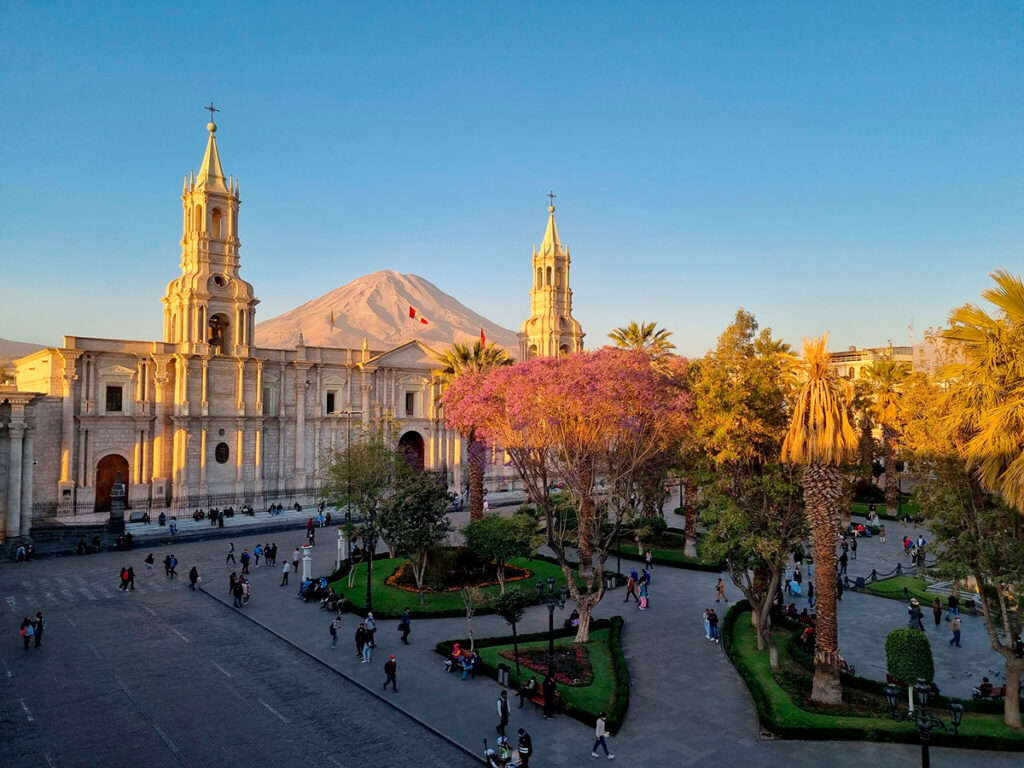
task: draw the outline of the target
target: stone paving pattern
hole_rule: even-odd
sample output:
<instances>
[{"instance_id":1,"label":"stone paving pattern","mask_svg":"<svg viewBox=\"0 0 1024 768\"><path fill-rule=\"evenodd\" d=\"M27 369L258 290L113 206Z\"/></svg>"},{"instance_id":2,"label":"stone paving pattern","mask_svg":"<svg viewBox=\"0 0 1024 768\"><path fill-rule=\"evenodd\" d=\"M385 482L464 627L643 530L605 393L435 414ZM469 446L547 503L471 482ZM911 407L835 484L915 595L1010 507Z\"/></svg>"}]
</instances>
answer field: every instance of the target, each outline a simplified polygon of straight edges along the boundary
<instances>
[{"instance_id":1,"label":"stone paving pattern","mask_svg":"<svg viewBox=\"0 0 1024 768\"><path fill-rule=\"evenodd\" d=\"M494 703L501 687L485 677L465 681L442 672L441 660L432 650L437 640L466 635L465 619L414 620L410 647L401 645L394 621L380 621L372 664L358 664L352 638L359 619L345 614L337 650L329 650L328 613L293 598L298 584L279 588L280 569L252 568L253 599L239 612L227 601L227 574L241 566L223 565L226 539L155 548L157 576L144 577L145 550L0 565L0 592L5 599L11 641L0 652L0 715L4 736L0 744L0 766L96 766L100 753L110 765L179 766L277 764L396 766L477 764L483 737L495 738ZM700 611L713 602L716 574L659 567L655 570L648 613L621 603L622 589L608 594L595 616L625 615L624 646L634 684L625 727L609 742L618 764L630 766L793 765L827 755L832 766L916 766L921 751L913 745L779 741L761 738L749 694L720 647L703 638ZM841 605L841 639L845 654L864 674L885 667L881 642L889 628L906 625L903 603L847 591ZM509 733L523 725L533 734L537 766L576 766L590 763L591 729L565 716L547 722L530 708L514 709ZM933 642L938 673L969 692L975 676L992 669L1001 677L999 657L988 649L981 618L964 617L964 649L948 649L945 622ZM863 541L850 576L894 567L900 527L888 524L889 542ZM933 765L1020 765L1020 755L934 748ZM22 616L42 609L49 623L43 649L22 652L16 630ZM332 568L337 548L325 529L313 551L316 574ZM383 664L390 652L397 654L399 693L380 691ZM303 539L301 530L258 537L279 544L279 563ZM476 636L508 634L508 627L496 616L474 618ZM120 564L132 563L138 573L135 593L117 593ZM547 628L546 608L533 607L519 627L523 633ZM181 560L177 582L166 581L158 561L170 550ZM195 562L204 578L201 595L187 589L187 570ZM256 542L232 530L236 553Z\"/></svg>"}]
</instances>

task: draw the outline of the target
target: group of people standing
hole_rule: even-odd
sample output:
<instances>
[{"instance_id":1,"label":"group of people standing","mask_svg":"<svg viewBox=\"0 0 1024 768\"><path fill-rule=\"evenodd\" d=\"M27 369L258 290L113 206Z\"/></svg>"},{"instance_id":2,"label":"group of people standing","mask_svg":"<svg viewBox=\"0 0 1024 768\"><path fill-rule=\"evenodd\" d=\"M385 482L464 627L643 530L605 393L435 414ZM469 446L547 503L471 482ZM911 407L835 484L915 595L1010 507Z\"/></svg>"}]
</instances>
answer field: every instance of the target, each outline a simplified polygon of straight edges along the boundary
<instances>
[{"instance_id":1,"label":"group of people standing","mask_svg":"<svg viewBox=\"0 0 1024 768\"><path fill-rule=\"evenodd\" d=\"M46 619L41 611L36 614L35 619L26 616L20 626L20 634L24 643L24 650L28 650L33 639L35 648L41 647L42 638L46 625Z\"/></svg>"}]
</instances>

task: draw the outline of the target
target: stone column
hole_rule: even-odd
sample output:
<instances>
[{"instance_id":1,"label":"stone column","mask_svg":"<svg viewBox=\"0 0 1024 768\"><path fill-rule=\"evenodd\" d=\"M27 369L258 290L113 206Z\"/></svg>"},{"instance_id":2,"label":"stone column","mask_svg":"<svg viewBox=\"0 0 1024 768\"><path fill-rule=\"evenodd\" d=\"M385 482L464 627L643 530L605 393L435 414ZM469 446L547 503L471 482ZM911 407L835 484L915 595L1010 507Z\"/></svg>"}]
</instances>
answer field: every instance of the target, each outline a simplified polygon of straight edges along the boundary
<instances>
[{"instance_id":1,"label":"stone column","mask_svg":"<svg viewBox=\"0 0 1024 768\"><path fill-rule=\"evenodd\" d=\"M166 479L167 450L166 415L166 390L168 381L167 370L167 363L170 356L154 356L155 367L154 376L154 387L155 413L153 433L152 464L152 481L154 485L154 498L162 503L166 495L165 483Z\"/></svg>"},{"instance_id":2,"label":"stone column","mask_svg":"<svg viewBox=\"0 0 1024 768\"><path fill-rule=\"evenodd\" d=\"M199 478L201 496L206 494L207 472L207 451L208 429L208 425L205 421L202 425L200 436L200 480Z\"/></svg>"},{"instance_id":3,"label":"stone column","mask_svg":"<svg viewBox=\"0 0 1024 768\"><path fill-rule=\"evenodd\" d=\"M18 406L12 406L12 420L8 427L9 439L8 486L8 511L6 535L8 539L21 535L21 514L23 467L23 437L27 426L22 419L22 413Z\"/></svg>"},{"instance_id":4,"label":"stone column","mask_svg":"<svg viewBox=\"0 0 1024 768\"><path fill-rule=\"evenodd\" d=\"M27 534L31 528L33 500L34 444L33 436L35 432L31 426L26 426L23 442L23 454L21 478L21 496L20 525L22 534Z\"/></svg>"},{"instance_id":5,"label":"stone column","mask_svg":"<svg viewBox=\"0 0 1024 768\"><path fill-rule=\"evenodd\" d=\"M295 386L296 398L294 467L297 478L304 475L305 441L306 371L301 368L296 368L296 381Z\"/></svg>"},{"instance_id":6,"label":"stone column","mask_svg":"<svg viewBox=\"0 0 1024 768\"><path fill-rule=\"evenodd\" d=\"M205 357L202 360L202 372L201 395L201 415L205 416L208 415L208 367L209 359Z\"/></svg>"},{"instance_id":7,"label":"stone column","mask_svg":"<svg viewBox=\"0 0 1024 768\"><path fill-rule=\"evenodd\" d=\"M364 427L369 423L371 414L370 413L370 395L372 387L369 383L366 383L365 373L364 376L364 383L361 384L361 423Z\"/></svg>"},{"instance_id":8,"label":"stone column","mask_svg":"<svg viewBox=\"0 0 1024 768\"><path fill-rule=\"evenodd\" d=\"M74 505L75 469L75 428L74 415L75 409L74 396L74 383L78 378L76 371L76 365L80 352L62 351L63 365L62 383L61 460L61 472L58 491L58 504L67 510Z\"/></svg>"}]
</instances>

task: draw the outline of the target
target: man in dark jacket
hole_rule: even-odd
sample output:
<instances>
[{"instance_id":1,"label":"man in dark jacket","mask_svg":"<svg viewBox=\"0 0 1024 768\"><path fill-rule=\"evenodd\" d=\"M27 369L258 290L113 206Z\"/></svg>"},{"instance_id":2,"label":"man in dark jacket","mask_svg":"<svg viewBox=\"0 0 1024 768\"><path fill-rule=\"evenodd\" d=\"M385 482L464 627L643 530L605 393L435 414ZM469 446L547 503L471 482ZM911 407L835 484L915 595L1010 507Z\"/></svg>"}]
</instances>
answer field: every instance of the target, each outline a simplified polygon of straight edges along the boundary
<instances>
[{"instance_id":1,"label":"man in dark jacket","mask_svg":"<svg viewBox=\"0 0 1024 768\"><path fill-rule=\"evenodd\" d=\"M544 716L547 720L553 718L555 709L555 696L557 687L552 677L549 674L542 683L542 687L544 699Z\"/></svg>"},{"instance_id":2,"label":"man in dark jacket","mask_svg":"<svg viewBox=\"0 0 1024 768\"><path fill-rule=\"evenodd\" d=\"M529 760L532 755L532 740L529 734L522 728L518 728L518 751L520 758L522 768L529 768Z\"/></svg>"},{"instance_id":3,"label":"man in dark jacket","mask_svg":"<svg viewBox=\"0 0 1024 768\"><path fill-rule=\"evenodd\" d=\"M396 660L394 655L390 655L389 660L385 663L384 668L386 678L381 689L385 691L389 681L392 685L393 692L397 692L396 675L397 667Z\"/></svg>"}]
</instances>

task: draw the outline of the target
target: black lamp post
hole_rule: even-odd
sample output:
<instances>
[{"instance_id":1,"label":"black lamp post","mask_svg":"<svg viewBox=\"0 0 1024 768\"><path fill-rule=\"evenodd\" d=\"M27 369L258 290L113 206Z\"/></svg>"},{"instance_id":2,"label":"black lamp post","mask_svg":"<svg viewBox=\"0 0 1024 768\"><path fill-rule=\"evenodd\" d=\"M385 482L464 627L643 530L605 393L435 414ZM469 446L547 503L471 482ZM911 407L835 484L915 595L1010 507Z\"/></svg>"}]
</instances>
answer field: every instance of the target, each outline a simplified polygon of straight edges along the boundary
<instances>
[{"instance_id":1,"label":"black lamp post","mask_svg":"<svg viewBox=\"0 0 1024 768\"><path fill-rule=\"evenodd\" d=\"M544 593L542 581L538 579L535 584L537 593L538 603L546 605L549 613L549 642L548 665L548 674L553 677L555 672L554 629L553 618L555 607L563 610L568 594L567 588L563 585L556 594L554 590L555 581L554 577L550 576L546 579L548 588L547 593Z\"/></svg>"},{"instance_id":2,"label":"black lamp post","mask_svg":"<svg viewBox=\"0 0 1024 768\"><path fill-rule=\"evenodd\" d=\"M918 728L922 749L922 768L930 768L929 744L931 730L936 727L944 731L949 730L945 722L929 713L927 706L930 693L931 683L919 678L913 687L916 693L919 705L918 709L904 713L896 713L902 690L898 686L890 684L886 686L886 697L891 716L895 721L912 723ZM962 720L964 710L959 700L954 699L950 705L952 732L956 736Z\"/></svg>"}]
</instances>

